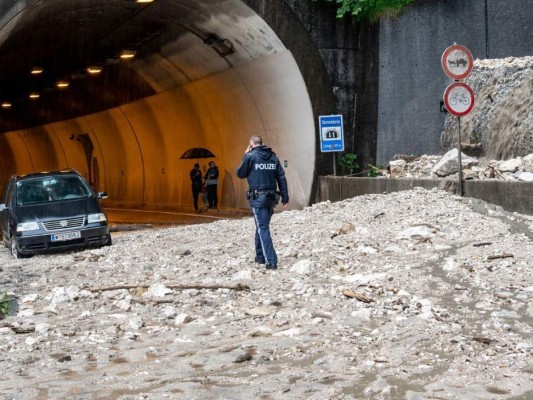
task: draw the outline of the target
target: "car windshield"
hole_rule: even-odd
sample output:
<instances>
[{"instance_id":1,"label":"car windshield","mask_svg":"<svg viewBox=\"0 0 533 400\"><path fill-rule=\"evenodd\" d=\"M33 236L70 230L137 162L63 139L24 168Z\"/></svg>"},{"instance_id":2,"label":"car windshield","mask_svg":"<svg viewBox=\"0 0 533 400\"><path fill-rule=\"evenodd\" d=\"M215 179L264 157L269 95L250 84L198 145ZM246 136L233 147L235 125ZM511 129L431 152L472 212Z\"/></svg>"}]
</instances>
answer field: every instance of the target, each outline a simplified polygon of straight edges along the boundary
<instances>
[{"instance_id":1,"label":"car windshield","mask_svg":"<svg viewBox=\"0 0 533 400\"><path fill-rule=\"evenodd\" d=\"M85 183L79 176L49 176L19 181L17 183L17 205L26 205L53 202L73 199L77 199L89 197L92 193Z\"/></svg>"}]
</instances>

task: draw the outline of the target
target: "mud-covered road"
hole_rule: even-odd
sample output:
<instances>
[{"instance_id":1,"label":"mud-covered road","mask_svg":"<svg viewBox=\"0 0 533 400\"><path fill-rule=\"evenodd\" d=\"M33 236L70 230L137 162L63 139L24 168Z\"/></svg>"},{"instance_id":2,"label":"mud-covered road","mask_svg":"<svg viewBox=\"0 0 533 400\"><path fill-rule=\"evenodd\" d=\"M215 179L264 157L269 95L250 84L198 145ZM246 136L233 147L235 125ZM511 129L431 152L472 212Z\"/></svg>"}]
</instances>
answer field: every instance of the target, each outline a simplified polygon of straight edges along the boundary
<instances>
[{"instance_id":1,"label":"mud-covered road","mask_svg":"<svg viewBox=\"0 0 533 400\"><path fill-rule=\"evenodd\" d=\"M533 217L511 214L469 199L463 199L438 191L415 190L385 195L369 195L333 204L322 203L303 210L276 214L272 226L280 263L278 271L267 271L253 262L253 219L247 219L127 232L115 235L113 247L13 260L6 249L0 251L0 291L9 291L14 299L12 314L0 322L0 398L5 399L457 399L533 399L532 323L533 311Z\"/></svg>"}]
</instances>

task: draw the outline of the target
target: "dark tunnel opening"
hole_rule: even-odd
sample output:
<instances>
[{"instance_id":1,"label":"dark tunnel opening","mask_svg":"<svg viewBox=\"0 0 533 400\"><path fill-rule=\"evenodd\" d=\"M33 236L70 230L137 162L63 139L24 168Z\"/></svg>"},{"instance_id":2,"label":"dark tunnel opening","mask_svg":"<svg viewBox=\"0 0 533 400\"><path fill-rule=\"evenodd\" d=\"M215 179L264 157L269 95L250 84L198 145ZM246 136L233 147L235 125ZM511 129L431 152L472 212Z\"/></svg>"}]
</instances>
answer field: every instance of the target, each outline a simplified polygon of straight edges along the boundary
<instances>
[{"instance_id":1,"label":"dark tunnel opening","mask_svg":"<svg viewBox=\"0 0 533 400\"><path fill-rule=\"evenodd\" d=\"M188 173L192 164L178 157L189 147L207 147L214 153L221 172L222 207L246 208L245 185L234 177L234 170L242 155L242 148L251 134L262 134L286 165L293 208L309 204L315 172L316 151L314 114L307 86L295 58L275 32L258 14L242 1L180 0L158 0L148 3L120 0L65 0L47 1L9 1L3 5L4 17L0 21L0 126L1 183L11 175L38 171L74 168L84 175L97 190L110 193L106 205L153 209L186 206L191 204Z\"/></svg>"}]
</instances>

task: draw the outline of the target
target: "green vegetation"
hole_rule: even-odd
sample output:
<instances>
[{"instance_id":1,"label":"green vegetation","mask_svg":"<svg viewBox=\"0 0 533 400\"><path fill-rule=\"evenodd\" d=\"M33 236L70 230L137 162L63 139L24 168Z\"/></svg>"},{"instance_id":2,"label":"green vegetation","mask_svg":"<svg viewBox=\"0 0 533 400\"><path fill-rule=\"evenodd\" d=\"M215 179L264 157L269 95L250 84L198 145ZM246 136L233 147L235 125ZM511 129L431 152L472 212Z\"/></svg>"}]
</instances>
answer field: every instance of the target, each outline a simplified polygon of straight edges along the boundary
<instances>
[{"instance_id":1,"label":"green vegetation","mask_svg":"<svg viewBox=\"0 0 533 400\"><path fill-rule=\"evenodd\" d=\"M4 293L4 294L0 296L0 319L2 319L6 316L8 315L10 309L11 301L10 296L6 293Z\"/></svg>"},{"instance_id":2,"label":"green vegetation","mask_svg":"<svg viewBox=\"0 0 533 400\"><path fill-rule=\"evenodd\" d=\"M345 175L350 175L354 173L359 167L359 165L357 161L357 156L358 155L350 153L346 154L341 158L339 162L341 169L342 173Z\"/></svg>"},{"instance_id":3,"label":"green vegetation","mask_svg":"<svg viewBox=\"0 0 533 400\"><path fill-rule=\"evenodd\" d=\"M482 135L478 132L474 130L470 134L470 139L472 143L480 143L482 138Z\"/></svg>"},{"instance_id":4,"label":"green vegetation","mask_svg":"<svg viewBox=\"0 0 533 400\"><path fill-rule=\"evenodd\" d=\"M368 165L369 168L368 173L368 177L375 177L379 176L379 171L384 169L384 167L382 166L375 166L371 164Z\"/></svg>"},{"instance_id":5,"label":"green vegetation","mask_svg":"<svg viewBox=\"0 0 533 400\"><path fill-rule=\"evenodd\" d=\"M374 21L385 15L397 15L403 11L405 7L416 0L324 0L330 2L336 2L338 7L337 12L337 18L341 18L349 14L359 21L366 20Z\"/></svg>"}]
</instances>

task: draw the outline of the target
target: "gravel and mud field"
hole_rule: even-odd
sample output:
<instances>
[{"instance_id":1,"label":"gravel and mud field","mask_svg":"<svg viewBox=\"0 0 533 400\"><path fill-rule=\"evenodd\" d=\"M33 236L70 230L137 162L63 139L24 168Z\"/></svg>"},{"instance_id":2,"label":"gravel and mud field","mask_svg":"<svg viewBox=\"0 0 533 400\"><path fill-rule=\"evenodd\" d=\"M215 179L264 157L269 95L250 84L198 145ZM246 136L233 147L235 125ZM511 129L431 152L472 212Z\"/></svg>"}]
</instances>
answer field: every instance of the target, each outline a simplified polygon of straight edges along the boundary
<instances>
[{"instance_id":1,"label":"gravel and mud field","mask_svg":"<svg viewBox=\"0 0 533 400\"><path fill-rule=\"evenodd\" d=\"M44 255L14 261L6 249L0 251L0 290L11 294L10 314L0 322L0 399L292 399L533 399L532 319L533 315L532 253L533 217L503 212L500 208L434 190L415 190L385 195L368 195L336 203L320 203L303 210L280 213L273 218L272 229L280 260L278 271L268 271L253 262L253 219L219 221L210 224L130 231L114 235L114 246L71 253Z\"/></svg>"}]
</instances>

